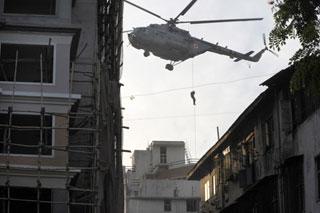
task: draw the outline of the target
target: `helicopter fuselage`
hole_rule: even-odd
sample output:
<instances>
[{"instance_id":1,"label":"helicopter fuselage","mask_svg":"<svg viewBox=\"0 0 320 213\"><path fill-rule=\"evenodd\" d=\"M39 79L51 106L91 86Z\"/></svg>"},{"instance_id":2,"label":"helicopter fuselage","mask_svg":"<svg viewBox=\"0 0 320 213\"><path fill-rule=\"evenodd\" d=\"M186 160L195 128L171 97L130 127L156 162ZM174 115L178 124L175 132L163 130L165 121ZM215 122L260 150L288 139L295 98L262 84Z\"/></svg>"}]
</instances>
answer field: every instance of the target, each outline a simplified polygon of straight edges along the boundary
<instances>
[{"instance_id":1,"label":"helicopter fuselage","mask_svg":"<svg viewBox=\"0 0 320 213\"><path fill-rule=\"evenodd\" d=\"M138 49L143 49L145 57L149 56L150 52L159 57L166 60L171 60L170 64L166 64L166 69L173 70L173 67L181 62L202 54L208 51L221 55L227 56L231 58L236 62L243 60L254 62L258 62L265 51L273 52L267 48L265 41L265 48L261 49L259 52L252 56L251 56L255 51L250 51L246 53L241 53L218 45L191 36L188 31L176 27L177 24L202 24L213 23L234 22L257 21L264 19L262 18L252 18L230 19L224 19L189 21L180 21L179 18L187 13L198 0L192 0L175 18L167 19L163 18L159 15L128 0L122 0L125 2L145 12L166 22L166 24L152 24L146 27L142 27L136 28L130 33L127 35L132 46Z\"/></svg>"},{"instance_id":2,"label":"helicopter fuselage","mask_svg":"<svg viewBox=\"0 0 320 213\"><path fill-rule=\"evenodd\" d=\"M189 32L179 28L173 25L167 24L152 24L147 27L143 27L135 28L132 33L128 35L130 43L134 47L138 49L142 49L146 52L150 52L157 56L166 60L175 61L183 61L201 54L211 49L210 43L205 42L199 39L192 37Z\"/></svg>"}]
</instances>

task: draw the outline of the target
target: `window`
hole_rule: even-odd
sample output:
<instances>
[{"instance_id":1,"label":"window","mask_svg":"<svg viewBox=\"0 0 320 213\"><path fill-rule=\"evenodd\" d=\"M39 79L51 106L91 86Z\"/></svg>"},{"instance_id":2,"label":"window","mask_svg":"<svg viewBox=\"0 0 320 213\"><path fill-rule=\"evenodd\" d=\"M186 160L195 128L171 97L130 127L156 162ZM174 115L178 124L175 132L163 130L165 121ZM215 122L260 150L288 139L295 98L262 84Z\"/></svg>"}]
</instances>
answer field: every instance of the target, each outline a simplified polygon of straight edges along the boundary
<instances>
[{"instance_id":1,"label":"window","mask_svg":"<svg viewBox=\"0 0 320 213\"><path fill-rule=\"evenodd\" d=\"M224 172L224 176L226 180L228 179L231 174L231 155L230 146L227 147L227 148L223 150L224 159L223 160Z\"/></svg>"},{"instance_id":2,"label":"window","mask_svg":"<svg viewBox=\"0 0 320 213\"><path fill-rule=\"evenodd\" d=\"M0 206L1 212L17 213L26 212L37 212L38 207L37 198L38 189L36 188L9 187L10 193L8 193L8 187L0 187L0 197L2 198L0 201ZM51 211L51 203L50 205L51 197L51 190L42 188L40 190L40 199L39 212L43 212L50 213ZM8 208L10 204L10 211L8 211ZM11 199L9 203L9 198ZM10 197L7 196L10 194Z\"/></svg>"},{"instance_id":3,"label":"window","mask_svg":"<svg viewBox=\"0 0 320 213\"><path fill-rule=\"evenodd\" d=\"M160 163L162 164L166 164L167 162L167 151L166 147L160 147Z\"/></svg>"},{"instance_id":4,"label":"window","mask_svg":"<svg viewBox=\"0 0 320 213\"><path fill-rule=\"evenodd\" d=\"M274 144L274 140L273 135L274 131L273 118L272 116L268 118L263 125L263 130L264 142L266 150L270 149Z\"/></svg>"},{"instance_id":5,"label":"window","mask_svg":"<svg viewBox=\"0 0 320 213\"><path fill-rule=\"evenodd\" d=\"M36 82L40 84L41 80L40 55L42 55L42 83L53 83L53 46L47 45L37 45L21 44L17 44L1 43L0 62L0 81L14 81L14 77L16 64L16 58L18 58L16 77L16 82Z\"/></svg>"},{"instance_id":6,"label":"window","mask_svg":"<svg viewBox=\"0 0 320 213\"><path fill-rule=\"evenodd\" d=\"M186 208L187 212L197 212L199 209L199 205L198 200L194 199L188 199L190 200L186 200Z\"/></svg>"},{"instance_id":7,"label":"window","mask_svg":"<svg viewBox=\"0 0 320 213\"><path fill-rule=\"evenodd\" d=\"M209 200L210 196L210 182L211 181L207 180L204 185L205 198L204 196L205 201Z\"/></svg>"},{"instance_id":8,"label":"window","mask_svg":"<svg viewBox=\"0 0 320 213\"><path fill-rule=\"evenodd\" d=\"M10 145L4 146L8 138L9 128L7 127L0 129L0 135L1 141L3 141L0 145L0 153L7 153L8 147L10 147L10 154L36 155L40 152L38 147L40 140L40 136L41 132L40 129L41 119L40 115L30 115L12 114L12 124L15 128L11 128L11 140ZM48 147L52 145L52 116L44 116L43 126L48 128L42 129L42 144L44 145L42 148L42 155L51 155L53 150ZM0 114L0 120L1 125L9 125L9 114Z\"/></svg>"},{"instance_id":9,"label":"window","mask_svg":"<svg viewBox=\"0 0 320 213\"><path fill-rule=\"evenodd\" d=\"M213 175L212 178L212 184L213 192L213 196L215 196L217 192L216 186L217 182L216 184L217 180L215 179L217 179L216 175Z\"/></svg>"},{"instance_id":10,"label":"window","mask_svg":"<svg viewBox=\"0 0 320 213\"><path fill-rule=\"evenodd\" d=\"M283 170L283 195L284 209L285 209L284 213L304 213L305 207L305 198L304 193L305 195L304 184L304 177L303 160L303 156L296 156L289 159L284 163Z\"/></svg>"},{"instance_id":11,"label":"window","mask_svg":"<svg viewBox=\"0 0 320 213\"><path fill-rule=\"evenodd\" d=\"M242 157L241 166L244 168L246 168L252 165L254 161L255 140L255 136L253 132L252 131L242 143Z\"/></svg>"},{"instance_id":12,"label":"window","mask_svg":"<svg viewBox=\"0 0 320 213\"><path fill-rule=\"evenodd\" d=\"M4 0L4 13L23 14L47 15L53 15L55 14L56 6L56 0Z\"/></svg>"},{"instance_id":13,"label":"window","mask_svg":"<svg viewBox=\"0 0 320 213\"><path fill-rule=\"evenodd\" d=\"M164 211L166 212L170 212L171 210L171 200L164 200Z\"/></svg>"},{"instance_id":14,"label":"window","mask_svg":"<svg viewBox=\"0 0 320 213\"><path fill-rule=\"evenodd\" d=\"M318 155L315 159L316 163L315 161L316 165L316 172L317 188L317 198L320 199L320 155Z\"/></svg>"}]
</instances>

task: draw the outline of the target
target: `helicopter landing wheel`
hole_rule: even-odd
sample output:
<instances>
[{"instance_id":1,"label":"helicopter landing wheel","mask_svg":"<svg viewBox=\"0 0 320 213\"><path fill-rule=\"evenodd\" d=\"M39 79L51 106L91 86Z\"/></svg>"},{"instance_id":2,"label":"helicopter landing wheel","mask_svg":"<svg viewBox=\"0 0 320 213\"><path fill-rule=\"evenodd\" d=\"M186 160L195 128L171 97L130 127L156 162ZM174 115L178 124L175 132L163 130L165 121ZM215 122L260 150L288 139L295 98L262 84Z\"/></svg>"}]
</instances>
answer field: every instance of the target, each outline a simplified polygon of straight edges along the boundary
<instances>
[{"instance_id":1,"label":"helicopter landing wheel","mask_svg":"<svg viewBox=\"0 0 320 213\"><path fill-rule=\"evenodd\" d=\"M143 55L146 57L150 56L150 52L149 51L145 51Z\"/></svg>"},{"instance_id":2,"label":"helicopter landing wheel","mask_svg":"<svg viewBox=\"0 0 320 213\"><path fill-rule=\"evenodd\" d=\"M170 71L172 71L174 68L175 67L171 64L166 64L165 68Z\"/></svg>"}]
</instances>

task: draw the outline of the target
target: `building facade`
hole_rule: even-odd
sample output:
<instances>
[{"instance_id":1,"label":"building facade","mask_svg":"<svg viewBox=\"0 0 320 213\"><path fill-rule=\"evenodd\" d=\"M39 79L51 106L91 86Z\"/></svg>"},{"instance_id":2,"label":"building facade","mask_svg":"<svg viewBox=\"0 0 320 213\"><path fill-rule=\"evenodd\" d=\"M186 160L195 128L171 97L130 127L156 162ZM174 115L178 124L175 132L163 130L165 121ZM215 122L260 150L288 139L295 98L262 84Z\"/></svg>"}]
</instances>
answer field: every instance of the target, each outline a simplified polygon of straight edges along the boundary
<instances>
[{"instance_id":1,"label":"building facade","mask_svg":"<svg viewBox=\"0 0 320 213\"><path fill-rule=\"evenodd\" d=\"M319 185L320 181L319 174L320 134L318 130L320 126L319 96L311 95L307 85L301 90L293 92L290 89L290 80L295 68L291 67L280 72L262 84L268 87L239 117L222 137L200 160L188 174L189 180L201 180L201 212L248 212L265 213L270 212L289 213L320 212L319 195L320 190Z\"/></svg>"},{"instance_id":2,"label":"building facade","mask_svg":"<svg viewBox=\"0 0 320 213\"><path fill-rule=\"evenodd\" d=\"M122 164L121 159L122 146L121 129L120 83L119 83L122 61L122 2L110 0L101 1L79 0L0 0L0 153L0 212L11 213L24 211L33 212L123 212Z\"/></svg>"},{"instance_id":3,"label":"building facade","mask_svg":"<svg viewBox=\"0 0 320 213\"><path fill-rule=\"evenodd\" d=\"M199 181L186 181L186 175L193 165L194 164L188 164L185 158L185 144L181 141L153 141L147 150L135 150L132 157L132 169L127 171L125 180L126 188L126 213L147 213L152 212L156 213L175 212L179 213L192 212L199 212L199 203L200 199L199 192Z\"/></svg>"}]
</instances>

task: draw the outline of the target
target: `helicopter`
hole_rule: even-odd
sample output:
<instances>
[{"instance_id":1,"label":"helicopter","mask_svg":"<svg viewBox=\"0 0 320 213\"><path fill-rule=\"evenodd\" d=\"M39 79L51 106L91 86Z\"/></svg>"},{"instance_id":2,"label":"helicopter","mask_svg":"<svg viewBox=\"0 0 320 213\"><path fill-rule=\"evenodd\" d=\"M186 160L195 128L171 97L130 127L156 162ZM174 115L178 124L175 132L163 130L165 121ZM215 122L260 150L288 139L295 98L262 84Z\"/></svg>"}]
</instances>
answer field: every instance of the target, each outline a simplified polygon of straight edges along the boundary
<instances>
[{"instance_id":1,"label":"helicopter","mask_svg":"<svg viewBox=\"0 0 320 213\"><path fill-rule=\"evenodd\" d=\"M275 53L268 49L264 38L265 47L253 56L254 51L250 51L246 53L241 53L218 45L218 43L214 44L192 36L189 32L175 26L178 24L202 24L211 23L234 22L257 21L263 20L263 18L253 18L231 19L210 20L190 21L179 21L180 16L185 15L198 0L192 0L175 18L167 19L163 18L159 15L127 0L123 1L166 22L165 24L151 24L146 27L141 27L133 28L133 30L127 31L130 44L135 48L144 50L144 57L149 57L150 53L165 60L169 60L171 62L165 66L166 69L172 71L175 66L189 59L209 51L215 53L228 56L236 62L243 60L254 62L258 62L265 51L269 51L275 54Z\"/></svg>"}]
</instances>

